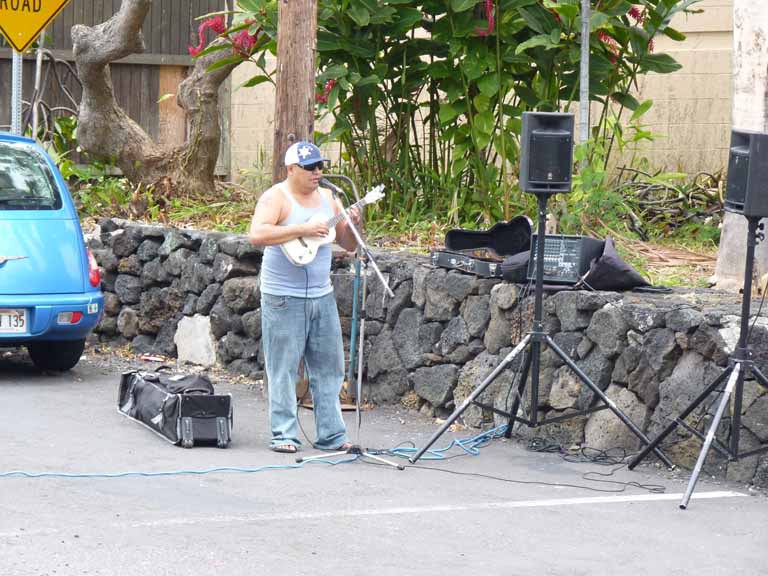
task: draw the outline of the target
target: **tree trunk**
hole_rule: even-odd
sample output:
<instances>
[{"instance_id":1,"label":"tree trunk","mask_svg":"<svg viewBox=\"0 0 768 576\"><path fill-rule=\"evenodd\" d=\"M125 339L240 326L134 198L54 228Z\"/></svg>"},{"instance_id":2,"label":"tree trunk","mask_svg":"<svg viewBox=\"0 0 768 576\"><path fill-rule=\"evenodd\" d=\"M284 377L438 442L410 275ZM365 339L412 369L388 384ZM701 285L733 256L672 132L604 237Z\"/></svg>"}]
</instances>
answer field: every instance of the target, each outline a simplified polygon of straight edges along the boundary
<instances>
[{"instance_id":1,"label":"tree trunk","mask_svg":"<svg viewBox=\"0 0 768 576\"><path fill-rule=\"evenodd\" d=\"M768 8L763 3L752 0L734 0L733 108L732 113L733 128L764 132L768 131L768 47L765 42L768 37ZM717 287L726 290L736 291L742 287L746 265L747 221L743 215L726 212L721 237L714 280ZM755 271L758 279L763 279L768 272L768 246L763 241L757 248ZM758 193L766 193L761 189Z\"/></svg>"},{"instance_id":2,"label":"tree trunk","mask_svg":"<svg viewBox=\"0 0 768 576\"><path fill-rule=\"evenodd\" d=\"M293 142L304 140L313 140L314 126L314 93L317 23L317 0L280 0L278 16L278 47L276 85L275 126L273 152L273 178L275 182L285 178L286 172L283 161L284 153Z\"/></svg>"},{"instance_id":3,"label":"tree trunk","mask_svg":"<svg viewBox=\"0 0 768 576\"><path fill-rule=\"evenodd\" d=\"M153 0L123 0L119 11L107 21L93 27L77 25L72 28L73 50L78 73L83 89L78 118L78 142L83 150L97 157L113 160L132 184L158 187L165 193L182 191L193 195L214 190L214 172L219 152L221 130L219 122L218 89L238 63L225 66L208 73L205 69L214 62L232 56L229 50L219 50L196 60L191 73L179 86L177 102L185 111L189 128L187 141L183 146L167 149L160 146L118 106L114 95L109 64L134 53L142 53L145 48L141 28Z\"/></svg>"}]
</instances>

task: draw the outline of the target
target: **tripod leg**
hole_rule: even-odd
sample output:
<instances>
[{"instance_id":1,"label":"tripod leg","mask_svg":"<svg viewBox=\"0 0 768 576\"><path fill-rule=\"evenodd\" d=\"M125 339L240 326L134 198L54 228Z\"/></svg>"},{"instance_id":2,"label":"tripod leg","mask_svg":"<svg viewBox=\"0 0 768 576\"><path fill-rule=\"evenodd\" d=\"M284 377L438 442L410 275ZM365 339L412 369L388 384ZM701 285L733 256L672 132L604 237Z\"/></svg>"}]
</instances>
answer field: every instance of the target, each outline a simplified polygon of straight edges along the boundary
<instances>
[{"instance_id":1,"label":"tripod leg","mask_svg":"<svg viewBox=\"0 0 768 576\"><path fill-rule=\"evenodd\" d=\"M646 445L652 444L650 440L616 405L599 387L592 382L589 378L575 363L571 358L560 349L551 337L547 336L546 341L551 348L569 367L585 385L589 387L630 430L635 435ZM669 469L674 468L672 462L657 448L653 448L654 452Z\"/></svg>"},{"instance_id":2,"label":"tripod leg","mask_svg":"<svg viewBox=\"0 0 768 576\"><path fill-rule=\"evenodd\" d=\"M511 407L506 431L504 435L506 438L510 438L513 430L514 424L517 419L517 413L521 403L526 386L528 375L530 371L532 359L532 354L528 353L526 356L521 376L521 380L517 388L516 394ZM534 343L532 347L536 344Z\"/></svg>"},{"instance_id":3,"label":"tripod leg","mask_svg":"<svg viewBox=\"0 0 768 576\"><path fill-rule=\"evenodd\" d=\"M696 408L703 401L727 379L733 368L729 367L711 384L673 421L649 444L629 463L628 469L632 470L661 442L678 426L679 421L684 421Z\"/></svg>"},{"instance_id":4,"label":"tripod leg","mask_svg":"<svg viewBox=\"0 0 768 576\"><path fill-rule=\"evenodd\" d=\"M743 394L745 371L741 368L735 384L733 395L734 402L731 406L732 411L730 443L730 452L733 458L738 460L740 439L741 417ZM737 363L741 367L741 363Z\"/></svg>"},{"instance_id":5,"label":"tripod leg","mask_svg":"<svg viewBox=\"0 0 768 576\"><path fill-rule=\"evenodd\" d=\"M532 343L531 350L531 378L530 401L530 413L529 417L532 427L536 428L538 417L538 396L540 381L541 342L536 340Z\"/></svg>"},{"instance_id":6,"label":"tripod leg","mask_svg":"<svg viewBox=\"0 0 768 576\"><path fill-rule=\"evenodd\" d=\"M530 340L530 335L527 335L509 354L464 401L451 415L441 427L434 433L425 446L409 459L409 463L414 463L420 459L423 455L434 443L495 379L519 353L523 350Z\"/></svg>"},{"instance_id":7,"label":"tripod leg","mask_svg":"<svg viewBox=\"0 0 768 576\"><path fill-rule=\"evenodd\" d=\"M701 470L708 454L711 445L714 439L717 428L728 404L732 392L738 380L743 376L741 363L736 363L728 381L721 400L709 430L695 466L685 494L679 506L682 509L686 509L698 479Z\"/></svg>"},{"instance_id":8,"label":"tripod leg","mask_svg":"<svg viewBox=\"0 0 768 576\"><path fill-rule=\"evenodd\" d=\"M764 388L768 389L768 379L754 364L750 367L753 374L758 381Z\"/></svg>"},{"instance_id":9,"label":"tripod leg","mask_svg":"<svg viewBox=\"0 0 768 576\"><path fill-rule=\"evenodd\" d=\"M316 460L322 460L333 457L343 455L348 455L350 452L346 451L339 451L333 452L317 455L306 457L296 457L296 463L309 462Z\"/></svg>"},{"instance_id":10,"label":"tripod leg","mask_svg":"<svg viewBox=\"0 0 768 576\"><path fill-rule=\"evenodd\" d=\"M405 470L405 466L397 463L391 462L385 459L366 451L362 452L362 456L369 458L382 464L397 468L399 470Z\"/></svg>"}]
</instances>

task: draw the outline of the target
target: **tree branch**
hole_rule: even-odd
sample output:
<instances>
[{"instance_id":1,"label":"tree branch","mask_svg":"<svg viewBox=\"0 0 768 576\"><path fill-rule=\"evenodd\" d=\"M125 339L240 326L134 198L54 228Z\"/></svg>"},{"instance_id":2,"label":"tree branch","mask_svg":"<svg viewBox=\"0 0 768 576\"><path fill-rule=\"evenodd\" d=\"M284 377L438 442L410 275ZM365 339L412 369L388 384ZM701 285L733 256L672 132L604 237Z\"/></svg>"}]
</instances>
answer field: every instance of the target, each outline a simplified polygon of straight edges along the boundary
<instances>
[{"instance_id":1,"label":"tree branch","mask_svg":"<svg viewBox=\"0 0 768 576\"><path fill-rule=\"evenodd\" d=\"M127 178L134 184L154 185L162 181L168 189L196 192L213 189L215 168L219 153L221 130L219 119L219 88L240 61L206 72L209 66L232 55L230 50L214 51L196 60L190 75L179 86L177 103L185 112L190 129L187 142L182 146L172 150L162 148L117 104L111 80L110 63L146 49L141 29L153 0L123 0L118 12L107 21L92 27L77 25L72 28L73 48L78 74L83 87L78 119L78 142L84 150L98 157L114 160Z\"/></svg>"}]
</instances>

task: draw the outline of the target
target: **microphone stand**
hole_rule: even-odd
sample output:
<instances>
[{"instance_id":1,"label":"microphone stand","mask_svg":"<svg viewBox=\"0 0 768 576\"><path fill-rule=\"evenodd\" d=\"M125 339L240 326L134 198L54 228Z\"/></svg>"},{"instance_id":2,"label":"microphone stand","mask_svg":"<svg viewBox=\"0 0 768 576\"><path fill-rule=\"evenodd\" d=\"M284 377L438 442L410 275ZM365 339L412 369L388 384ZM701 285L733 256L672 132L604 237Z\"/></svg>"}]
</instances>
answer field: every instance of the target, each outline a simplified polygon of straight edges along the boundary
<instances>
[{"instance_id":1,"label":"microphone stand","mask_svg":"<svg viewBox=\"0 0 768 576\"><path fill-rule=\"evenodd\" d=\"M360 444L363 355L365 328L365 320L367 281L368 274L365 269L368 263L372 265L387 294L394 299L394 295L376 263L374 258L351 219L345 208L340 205L343 215L358 244L356 251L356 289L358 278L362 274L362 299L361 306L362 314L358 347L358 367L355 400L357 426L356 435L356 443L346 450L303 458L296 458L297 463L307 462L342 455L355 455L361 457L366 457L383 464L404 470L405 466L385 459L362 448ZM330 177L341 179L349 184L358 200L359 196L354 182L348 177L341 175L329 175L321 180L320 185L329 188L335 199L342 195L346 200L346 194L340 189L324 179ZM354 361L351 344L350 355L350 363ZM350 375L353 367L350 365ZM353 304L357 303L357 297ZM354 330L352 337L354 341Z\"/></svg>"},{"instance_id":2,"label":"microphone stand","mask_svg":"<svg viewBox=\"0 0 768 576\"><path fill-rule=\"evenodd\" d=\"M389 297L394 298L394 294L382 274L370 250L362 239L360 234L356 228L349 215L342 205L341 210L350 230L353 234L358 244L358 250L362 250L373 268ZM352 180L345 176L341 175L329 175L320 180L320 185L328 187L331 191L334 197L338 198L339 194L345 196L343 192L325 179L329 177L343 179L349 182L352 187L356 197L360 197L359 196Z\"/></svg>"}]
</instances>

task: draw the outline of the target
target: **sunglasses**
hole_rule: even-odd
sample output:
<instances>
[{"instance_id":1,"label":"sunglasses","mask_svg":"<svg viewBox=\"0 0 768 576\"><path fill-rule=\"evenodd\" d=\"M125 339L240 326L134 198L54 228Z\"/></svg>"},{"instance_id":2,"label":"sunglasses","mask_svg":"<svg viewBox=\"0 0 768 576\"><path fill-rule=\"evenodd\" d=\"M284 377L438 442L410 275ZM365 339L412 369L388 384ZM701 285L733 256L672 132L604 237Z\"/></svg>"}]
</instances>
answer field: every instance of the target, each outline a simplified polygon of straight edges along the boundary
<instances>
[{"instance_id":1,"label":"sunglasses","mask_svg":"<svg viewBox=\"0 0 768 576\"><path fill-rule=\"evenodd\" d=\"M321 170L322 171L324 167L324 163L323 161L319 161L314 163L306 165L299 165L303 170L307 171L312 172L317 169Z\"/></svg>"}]
</instances>

